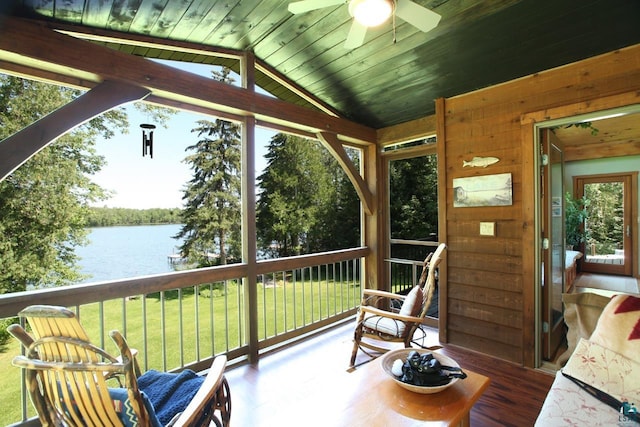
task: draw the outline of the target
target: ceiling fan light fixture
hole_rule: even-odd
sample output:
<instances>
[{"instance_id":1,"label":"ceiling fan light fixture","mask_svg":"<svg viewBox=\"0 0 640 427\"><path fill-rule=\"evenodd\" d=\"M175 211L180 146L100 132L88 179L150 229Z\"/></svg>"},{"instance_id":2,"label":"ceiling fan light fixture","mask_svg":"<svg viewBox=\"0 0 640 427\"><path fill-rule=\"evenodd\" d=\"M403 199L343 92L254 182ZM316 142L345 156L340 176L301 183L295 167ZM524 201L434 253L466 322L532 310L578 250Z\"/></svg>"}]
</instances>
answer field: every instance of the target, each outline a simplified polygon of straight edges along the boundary
<instances>
[{"instance_id":1,"label":"ceiling fan light fixture","mask_svg":"<svg viewBox=\"0 0 640 427\"><path fill-rule=\"evenodd\" d=\"M357 22L366 27L375 27L385 22L393 13L393 0L351 0L349 4L349 12Z\"/></svg>"}]
</instances>

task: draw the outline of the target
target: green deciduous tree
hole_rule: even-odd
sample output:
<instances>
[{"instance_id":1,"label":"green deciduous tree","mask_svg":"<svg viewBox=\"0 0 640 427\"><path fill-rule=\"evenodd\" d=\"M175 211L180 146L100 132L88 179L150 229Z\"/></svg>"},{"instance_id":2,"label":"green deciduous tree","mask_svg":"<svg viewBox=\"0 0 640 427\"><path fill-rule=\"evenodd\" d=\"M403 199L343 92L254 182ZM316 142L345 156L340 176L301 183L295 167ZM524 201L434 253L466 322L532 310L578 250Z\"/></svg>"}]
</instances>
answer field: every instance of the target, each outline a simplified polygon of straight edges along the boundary
<instances>
[{"instance_id":1,"label":"green deciduous tree","mask_svg":"<svg viewBox=\"0 0 640 427\"><path fill-rule=\"evenodd\" d=\"M79 279L74 247L85 242L85 217L90 203L101 199L104 195L103 190L90 181L90 176L102 167L105 160L95 152L94 141L101 135L106 138L112 135L115 126L122 127L126 125L126 116L120 109L93 120L61 137L33 157L0 183L0 265L0 291L4 293L22 291L29 285L36 287L66 284ZM25 127L78 96L78 91L12 77L0 76L0 139L5 138Z\"/></svg>"},{"instance_id":2,"label":"green deciduous tree","mask_svg":"<svg viewBox=\"0 0 640 427\"><path fill-rule=\"evenodd\" d=\"M112 138L117 132L128 133L128 117L124 108L117 108L97 117L65 134L39 152L0 183L0 293L24 291L29 286L37 287L70 284L80 279L75 247L86 243L86 220L89 210L89 205L106 197L105 191L91 181L91 176L104 166L104 158L96 153L96 140ZM0 140L13 134L81 95L80 91L8 76L0 75ZM173 110L137 103L136 108L144 111L162 124Z\"/></svg>"},{"instance_id":3,"label":"green deciduous tree","mask_svg":"<svg viewBox=\"0 0 640 427\"><path fill-rule=\"evenodd\" d=\"M588 184L584 186L585 197L589 202L586 208L588 214L587 225L589 243L593 243L597 254L613 254L616 249L623 249L624 231L623 227L624 225L624 185L620 182L604 182Z\"/></svg>"},{"instance_id":4,"label":"green deciduous tree","mask_svg":"<svg viewBox=\"0 0 640 427\"><path fill-rule=\"evenodd\" d=\"M437 157L433 155L393 161L390 165L390 203L391 237L401 239L426 239L437 233L438 217L437 192Z\"/></svg>"},{"instance_id":5,"label":"green deciduous tree","mask_svg":"<svg viewBox=\"0 0 640 427\"><path fill-rule=\"evenodd\" d=\"M315 251L324 251L355 247L360 245L360 228L361 210L360 201L353 185L335 159L327 153L324 148L318 147L322 152L323 169L327 175L325 190L318 201L320 207L316 224L311 230L309 237L311 241L310 247ZM358 152L346 150L357 168L359 162Z\"/></svg>"},{"instance_id":6,"label":"green deciduous tree","mask_svg":"<svg viewBox=\"0 0 640 427\"><path fill-rule=\"evenodd\" d=\"M337 163L318 142L297 137L278 134L271 139L266 157L268 166L259 178L260 193L257 208L257 221L258 239L262 248L277 256L288 256L357 245L359 233L359 201L352 186Z\"/></svg>"},{"instance_id":7,"label":"green deciduous tree","mask_svg":"<svg viewBox=\"0 0 640 427\"><path fill-rule=\"evenodd\" d=\"M183 255L201 265L211 264L207 253L218 252L220 264L226 264L228 255L238 258L240 254L240 226L241 156L240 125L218 119L213 122L204 120L198 121L198 127L193 130L201 140L185 149L194 153L187 156L184 161L192 166L193 178L187 183L183 198L185 205L182 215L183 227L175 238L185 238L180 248ZM230 84L229 69L224 69L220 72L214 72L214 78Z\"/></svg>"}]
</instances>

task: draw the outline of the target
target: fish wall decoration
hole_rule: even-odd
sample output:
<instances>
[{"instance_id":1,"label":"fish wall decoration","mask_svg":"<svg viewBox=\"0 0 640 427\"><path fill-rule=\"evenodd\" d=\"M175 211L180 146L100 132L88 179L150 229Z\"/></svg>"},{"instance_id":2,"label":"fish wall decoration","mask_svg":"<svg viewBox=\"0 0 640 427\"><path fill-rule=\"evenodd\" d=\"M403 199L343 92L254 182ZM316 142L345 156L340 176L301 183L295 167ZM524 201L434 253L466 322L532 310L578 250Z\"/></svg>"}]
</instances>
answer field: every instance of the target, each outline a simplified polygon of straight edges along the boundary
<instances>
[{"instance_id":1,"label":"fish wall decoration","mask_svg":"<svg viewBox=\"0 0 640 427\"><path fill-rule=\"evenodd\" d=\"M500 159L496 157L473 157L472 161L463 161L463 167L481 167L485 168L490 165L497 163Z\"/></svg>"}]
</instances>

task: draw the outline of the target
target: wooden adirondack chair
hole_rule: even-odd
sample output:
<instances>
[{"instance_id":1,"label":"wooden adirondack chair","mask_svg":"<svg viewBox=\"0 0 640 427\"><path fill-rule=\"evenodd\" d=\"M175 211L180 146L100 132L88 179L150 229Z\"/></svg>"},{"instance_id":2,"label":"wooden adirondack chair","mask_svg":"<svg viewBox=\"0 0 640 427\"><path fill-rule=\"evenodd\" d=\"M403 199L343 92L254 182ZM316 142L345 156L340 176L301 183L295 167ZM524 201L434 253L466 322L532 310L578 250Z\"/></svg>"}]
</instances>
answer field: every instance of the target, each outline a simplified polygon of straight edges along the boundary
<instances>
[{"instance_id":1,"label":"wooden adirondack chair","mask_svg":"<svg viewBox=\"0 0 640 427\"><path fill-rule=\"evenodd\" d=\"M20 312L19 317L25 317L34 335L30 335L19 325L11 325L7 330L22 343L26 350L26 355L14 357L13 364L25 370L28 391L43 426L128 426L132 425L149 426L173 425L178 426L205 426L212 422L218 426L228 426L231 412L230 390L224 375L226 356L216 357L206 377L200 377L190 370L178 374L150 371L141 375L133 353L123 336L117 331L111 331L110 335L120 351L120 356L116 358L91 343L84 329L73 312L63 307L49 306L30 306Z\"/></svg>"}]
</instances>

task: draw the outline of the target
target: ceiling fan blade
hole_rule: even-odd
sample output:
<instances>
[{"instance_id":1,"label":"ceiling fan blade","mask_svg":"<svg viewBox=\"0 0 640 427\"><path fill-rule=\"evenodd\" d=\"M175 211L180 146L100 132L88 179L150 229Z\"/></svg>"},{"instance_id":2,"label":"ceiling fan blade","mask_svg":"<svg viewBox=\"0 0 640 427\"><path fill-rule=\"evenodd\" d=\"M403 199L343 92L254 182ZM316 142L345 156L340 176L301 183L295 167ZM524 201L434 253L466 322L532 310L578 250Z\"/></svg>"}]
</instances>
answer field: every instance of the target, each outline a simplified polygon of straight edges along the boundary
<instances>
[{"instance_id":1,"label":"ceiling fan blade","mask_svg":"<svg viewBox=\"0 0 640 427\"><path fill-rule=\"evenodd\" d=\"M345 0L304 0L300 1L289 3L288 8L289 11L294 14L298 14L330 6L341 4L345 2Z\"/></svg>"},{"instance_id":2,"label":"ceiling fan blade","mask_svg":"<svg viewBox=\"0 0 640 427\"><path fill-rule=\"evenodd\" d=\"M428 32L437 26L442 16L409 0L397 0L396 15L397 16L416 27L423 32Z\"/></svg>"},{"instance_id":3,"label":"ceiling fan blade","mask_svg":"<svg viewBox=\"0 0 640 427\"><path fill-rule=\"evenodd\" d=\"M353 49L358 47L362 45L364 41L366 33L367 27L359 23L354 19L352 23L351 27L344 45L345 49Z\"/></svg>"}]
</instances>

